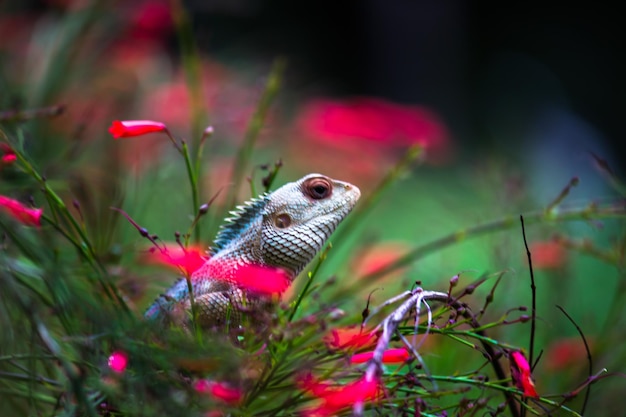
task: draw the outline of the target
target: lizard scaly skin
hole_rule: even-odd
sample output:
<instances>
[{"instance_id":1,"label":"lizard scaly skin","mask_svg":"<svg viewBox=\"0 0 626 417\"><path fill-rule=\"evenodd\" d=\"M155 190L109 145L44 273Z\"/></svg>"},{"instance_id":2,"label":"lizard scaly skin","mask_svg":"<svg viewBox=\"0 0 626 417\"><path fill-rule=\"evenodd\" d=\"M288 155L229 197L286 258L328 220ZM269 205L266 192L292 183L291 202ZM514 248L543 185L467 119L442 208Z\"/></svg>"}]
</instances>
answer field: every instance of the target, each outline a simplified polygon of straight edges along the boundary
<instances>
[{"instance_id":1,"label":"lizard scaly skin","mask_svg":"<svg viewBox=\"0 0 626 417\"><path fill-rule=\"evenodd\" d=\"M223 326L228 319L231 325L239 324L241 310L254 310L271 306L271 299L253 294L236 284L233 278L239 268L248 265L266 266L281 269L291 282L315 256L338 225L354 207L361 194L357 187L349 183L335 180L320 174L310 174L295 182L288 183L271 193L262 195L238 207L226 221L216 238L209 259L191 277L194 299L198 310L197 323L204 327ZM165 294L160 296L146 311L145 318L152 320L172 321L185 326L190 316L191 303L186 279L180 279Z\"/></svg>"}]
</instances>

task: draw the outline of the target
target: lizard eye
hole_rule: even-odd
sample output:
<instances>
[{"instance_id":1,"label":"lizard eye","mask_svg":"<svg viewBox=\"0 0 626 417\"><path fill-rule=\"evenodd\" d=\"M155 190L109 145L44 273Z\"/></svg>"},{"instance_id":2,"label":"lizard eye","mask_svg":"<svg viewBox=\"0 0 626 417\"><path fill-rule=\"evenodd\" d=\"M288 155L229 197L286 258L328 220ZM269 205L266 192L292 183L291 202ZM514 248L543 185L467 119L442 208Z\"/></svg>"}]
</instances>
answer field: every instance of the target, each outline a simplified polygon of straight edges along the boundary
<instances>
[{"instance_id":1,"label":"lizard eye","mask_svg":"<svg viewBox=\"0 0 626 417\"><path fill-rule=\"evenodd\" d=\"M287 214L286 213L282 213L278 215L277 215L274 221L275 226L280 229L283 229L288 227L291 225L292 221L291 217Z\"/></svg>"},{"instance_id":2,"label":"lizard eye","mask_svg":"<svg viewBox=\"0 0 626 417\"><path fill-rule=\"evenodd\" d=\"M303 185L303 189L306 194L313 199L318 200L328 198L332 193L332 186L330 182L325 178L313 178L306 181Z\"/></svg>"}]
</instances>

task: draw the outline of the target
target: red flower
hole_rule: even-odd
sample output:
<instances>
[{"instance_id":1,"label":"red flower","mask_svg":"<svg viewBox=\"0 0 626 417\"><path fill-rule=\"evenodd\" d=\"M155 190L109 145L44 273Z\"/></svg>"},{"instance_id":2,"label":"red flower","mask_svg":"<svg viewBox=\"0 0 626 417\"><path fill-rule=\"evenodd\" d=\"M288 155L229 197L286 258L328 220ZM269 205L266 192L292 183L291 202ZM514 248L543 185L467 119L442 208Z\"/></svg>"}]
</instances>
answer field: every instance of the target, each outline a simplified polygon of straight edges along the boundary
<instances>
[{"instance_id":1,"label":"red flower","mask_svg":"<svg viewBox=\"0 0 626 417\"><path fill-rule=\"evenodd\" d=\"M167 2L152 1L148 1L141 4L131 12L130 17L131 31L124 39L132 39L134 43L136 40L145 38L150 39L162 39L166 37L170 34L172 27L172 14Z\"/></svg>"},{"instance_id":2,"label":"red flower","mask_svg":"<svg viewBox=\"0 0 626 417\"><path fill-rule=\"evenodd\" d=\"M207 379L202 379L194 382L194 388L198 393L209 395L216 399L229 404L236 404L240 402L243 397L243 392L238 389L230 387L224 383L212 381Z\"/></svg>"},{"instance_id":3,"label":"red flower","mask_svg":"<svg viewBox=\"0 0 626 417\"><path fill-rule=\"evenodd\" d=\"M1 161L5 164L10 164L16 161L17 157L13 149L8 145L4 143L0 143L0 150L2 154Z\"/></svg>"},{"instance_id":4,"label":"red flower","mask_svg":"<svg viewBox=\"0 0 626 417\"><path fill-rule=\"evenodd\" d=\"M515 351L510 353L510 359L511 377L517 388L521 390L524 396L537 398L538 394L536 393L534 383L532 379L530 366L522 352Z\"/></svg>"},{"instance_id":5,"label":"red flower","mask_svg":"<svg viewBox=\"0 0 626 417\"><path fill-rule=\"evenodd\" d=\"M298 381L301 388L308 391L323 401L318 407L306 410L302 414L308 417L322 417L334 415L343 409L353 406L358 403L377 400L381 391L379 381L375 379L368 380L365 376L349 384L338 387L333 386L327 383L317 381L309 374Z\"/></svg>"},{"instance_id":6,"label":"red flower","mask_svg":"<svg viewBox=\"0 0 626 417\"><path fill-rule=\"evenodd\" d=\"M155 132L162 132L168 130L165 124L159 122L144 120L123 121L115 120L109 129L109 133L116 139L127 137L141 136L142 135Z\"/></svg>"},{"instance_id":7,"label":"red flower","mask_svg":"<svg viewBox=\"0 0 626 417\"><path fill-rule=\"evenodd\" d=\"M366 275L375 274L379 272L395 262L409 251L409 247L406 243L399 242L387 242L366 247L357 253L352 264L353 271L356 276L361 277ZM401 268L384 275L384 281L391 282L397 279L404 272Z\"/></svg>"},{"instance_id":8,"label":"red flower","mask_svg":"<svg viewBox=\"0 0 626 417\"><path fill-rule=\"evenodd\" d=\"M260 265L248 264L237 267L234 272L234 280L238 286L252 292L260 293L262 295L282 294L289 286L291 282L286 272L281 269Z\"/></svg>"},{"instance_id":9,"label":"red flower","mask_svg":"<svg viewBox=\"0 0 626 417\"><path fill-rule=\"evenodd\" d=\"M334 349L347 349L356 348L354 349L369 347L374 345L378 338L377 334L358 327L346 327L344 328L332 329L329 334L324 337L324 340L328 347Z\"/></svg>"},{"instance_id":10,"label":"red flower","mask_svg":"<svg viewBox=\"0 0 626 417\"><path fill-rule=\"evenodd\" d=\"M529 249L530 250L533 267L540 269L557 269L563 267L567 260L567 252L565 248L555 240L551 241L539 242L532 242Z\"/></svg>"},{"instance_id":11,"label":"red flower","mask_svg":"<svg viewBox=\"0 0 626 417\"><path fill-rule=\"evenodd\" d=\"M128 356L125 352L121 351L114 351L108 358L108 365L111 370L117 373L123 373L127 367L128 363Z\"/></svg>"},{"instance_id":12,"label":"red flower","mask_svg":"<svg viewBox=\"0 0 626 417\"><path fill-rule=\"evenodd\" d=\"M207 269L202 272L217 279L223 280L234 284L248 292L252 292L263 296L280 295L290 286L291 282L286 272L282 269L258 264L242 264L238 261L225 259L218 262L214 262L210 265L207 265Z\"/></svg>"},{"instance_id":13,"label":"red flower","mask_svg":"<svg viewBox=\"0 0 626 417\"><path fill-rule=\"evenodd\" d=\"M31 209L26 207L19 202L10 198L0 195L0 208L10 215L12 217L21 223L28 226L41 226L41 217L43 213L43 209Z\"/></svg>"},{"instance_id":14,"label":"red flower","mask_svg":"<svg viewBox=\"0 0 626 417\"><path fill-rule=\"evenodd\" d=\"M375 98L356 98L351 100L337 101L322 99L314 100L305 107L299 119L299 126L313 137L334 143L355 139L384 143L390 146L405 147L412 144L418 143L427 148L434 148L447 147L447 132L445 126L434 113L422 107L401 105Z\"/></svg>"},{"instance_id":15,"label":"red flower","mask_svg":"<svg viewBox=\"0 0 626 417\"><path fill-rule=\"evenodd\" d=\"M409 352L404 348L397 349L389 349L384 352L382 358L382 362L387 364L396 363L403 363L407 361L410 357ZM358 364L367 362L373 358L374 351L370 351L353 355L351 358L351 364Z\"/></svg>"},{"instance_id":16,"label":"red flower","mask_svg":"<svg viewBox=\"0 0 626 417\"><path fill-rule=\"evenodd\" d=\"M546 350L546 359L544 363L546 369L552 371L559 371L559 372L570 369L575 369L585 363L587 357L587 353L583 341L577 337L573 337L555 341L548 346ZM593 346L593 340L587 339L591 350Z\"/></svg>"},{"instance_id":17,"label":"red flower","mask_svg":"<svg viewBox=\"0 0 626 417\"><path fill-rule=\"evenodd\" d=\"M226 415L223 411L217 410L212 410L205 412L203 415L203 417L223 417Z\"/></svg>"},{"instance_id":18,"label":"red flower","mask_svg":"<svg viewBox=\"0 0 626 417\"><path fill-rule=\"evenodd\" d=\"M152 248L146 255L143 260L149 263L162 264L160 265L172 266L181 271L188 276L203 265L207 261L206 251L199 247L190 247L184 248L177 244L173 243L166 243L164 249L160 250L156 248Z\"/></svg>"}]
</instances>

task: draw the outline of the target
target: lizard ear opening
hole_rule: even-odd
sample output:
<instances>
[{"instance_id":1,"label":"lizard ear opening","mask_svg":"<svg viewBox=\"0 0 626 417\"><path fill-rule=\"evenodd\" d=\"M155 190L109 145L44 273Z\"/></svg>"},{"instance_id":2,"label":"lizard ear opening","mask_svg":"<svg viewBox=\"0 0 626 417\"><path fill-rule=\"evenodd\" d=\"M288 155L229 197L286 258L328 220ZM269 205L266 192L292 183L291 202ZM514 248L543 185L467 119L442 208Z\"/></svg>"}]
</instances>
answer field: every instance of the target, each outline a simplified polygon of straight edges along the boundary
<instances>
[{"instance_id":1,"label":"lizard ear opening","mask_svg":"<svg viewBox=\"0 0 626 417\"><path fill-rule=\"evenodd\" d=\"M303 192L311 198L315 200L319 200L329 198L332 194L332 186L331 182L327 179L322 177L318 177L309 179L303 183Z\"/></svg>"},{"instance_id":2,"label":"lizard ear opening","mask_svg":"<svg viewBox=\"0 0 626 417\"><path fill-rule=\"evenodd\" d=\"M286 228L290 226L292 222L292 220L289 214L285 213L281 213L276 216L274 220L274 224L277 228L282 229Z\"/></svg>"}]
</instances>

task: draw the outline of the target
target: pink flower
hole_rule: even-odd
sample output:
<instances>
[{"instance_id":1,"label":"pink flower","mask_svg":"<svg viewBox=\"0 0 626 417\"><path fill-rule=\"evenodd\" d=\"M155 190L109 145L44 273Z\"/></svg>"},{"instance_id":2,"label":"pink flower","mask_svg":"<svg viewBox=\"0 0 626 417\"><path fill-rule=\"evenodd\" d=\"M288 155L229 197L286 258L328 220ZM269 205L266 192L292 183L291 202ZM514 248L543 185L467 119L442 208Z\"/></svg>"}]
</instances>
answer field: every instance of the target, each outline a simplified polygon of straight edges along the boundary
<instances>
[{"instance_id":1,"label":"pink flower","mask_svg":"<svg viewBox=\"0 0 626 417\"><path fill-rule=\"evenodd\" d=\"M382 362L387 364L396 363L403 363L407 361L410 357L409 352L404 348L397 349L389 349L384 352L382 358ZM353 355L351 358L351 364L358 364L367 362L373 358L374 350L369 352L365 352Z\"/></svg>"},{"instance_id":2,"label":"pink flower","mask_svg":"<svg viewBox=\"0 0 626 417\"><path fill-rule=\"evenodd\" d=\"M211 266L207 265L207 270L202 272L210 275L216 279L223 280L232 283L245 290L263 296L281 295L291 285L291 280L285 271L279 268L257 264L243 264L235 260L222 260L219 262L213 262Z\"/></svg>"},{"instance_id":3,"label":"pink flower","mask_svg":"<svg viewBox=\"0 0 626 417\"><path fill-rule=\"evenodd\" d=\"M16 161L17 157L13 149L8 145L4 143L0 143L0 151L2 154L1 161L5 164L10 164Z\"/></svg>"},{"instance_id":4,"label":"pink flower","mask_svg":"<svg viewBox=\"0 0 626 417\"><path fill-rule=\"evenodd\" d=\"M405 147L412 144L418 143L428 149L447 147L448 134L444 125L434 113L422 107L402 105L375 98L355 98L342 101L337 101L326 99L320 99L310 102L301 113L298 124L303 131L320 140L336 143L350 140L371 141L391 146Z\"/></svg>"},{"instance_id":5,"label":"pink flower","mask_svg":"<svg viewBox=\"0 0 626 417\"><path fill-rule=\"evenodd\" d=\"M374 401L378 399L381 389L378 379L368 380L366 376L346 385L338 387L333 386L327 383L317 381L309 374L302 378L298 382L302 389L308 391L316 397L323 401L319 406L311 409L304 410L303 414L308 417L320 417L331 416L346 408L351 407L358 403L363 403L367 401Z\"/></svg>"},{"instance_id":6,"label":"pink flower","mask_svg":"<svg viewBox=\"0 0 626 417\"><path fill-rule=\"evenodd\" d=\"M189 276L204 264L208 258L204 249L192 246L184 248L175 243L166 243L164 249L160 250L156 248L152 248L143 259L145 262L163 265L170 266L182 271L185 275Z\"/></svg>"},{"instance_id":7,"label":"pink flower","mask_svg":"<svg viewBox=\"0 0 626 417\"><path fill-rule=\"evenodd\" d=\"M168 36L171 32L173 24L172 14L169 6L166 1L161 2L157 1L147 1L140 4L137 8L133 9L130 15L130 32L125 38L135 41L142 38L153 39L162 39Z\"/></svg>"},{"instance_id":8,"label":"pink flower","mask_svg":"<svg viewBox=\"0 0 626 417\"><path fill-rule=\"evenodd\" d=\"M133 137L155 132L162 132L168 130L165 124L159 122L146 120L120 121L115 119L109 129L109 133L116 139L127 137Z\"/></svg>"},{"instance_id":9,"label":"pink flower","mask_svg":"<svg viewBox=\"0 0 626 417\"><path fill-rule=\"evenodd\" d=\"M233 388L224 383L213 381L206 379L202 379L194 382L194 389L199 393L208 395L223 402L233 405L239 403L243 397L243 393L240 389Z\"/></svg>"},{"instance_id":10,"label":"pink flower","mask_svg":"<svg viewBox=\"0 0 626 417\"><path fill-rule=\"evenodd\" d=\"M128 364L128 360L129 360L128 356L125 352L121 351L114 351L108 358L108 365L111 370L117 373L123 373L126 369Z\"/></svg>"},{"instance_id":11,"label":"pink flower","mask_svg":"<svg viewBox=\"0 0 626 417\"><path fill-rule=\"evenodd\" d=\"M0 195L0 208L12 217L21 223L27 226L41 226L41 217L43 213L43 209L31 209L26 207L19 202L5 196Z\"/></svg>"},{"instance_id":12,"label":"pink flower","mask_svg":"<svg viewBox=\"0 0 626 417\"><path fill-rule=\"evenodd\" d=\"M531 374L531 368L523 353L519 351L510 352L510 359L511 377L517 388L521 390L525 396L536 398L538 397Z\"/></svg>"},{"instance_id":13,"label":"pink flower","mask_svg":"<svg viewBox=\"0 0 626 417\"><path fill-rule=\"evenodd\" d=\"M286 272L281 269L262 265L248 264L236 268L234 274L234 280L238 286L252 292L255 292L264 295L282 294L289 286L291 282Z\"/></svg>"}]
</instances>

